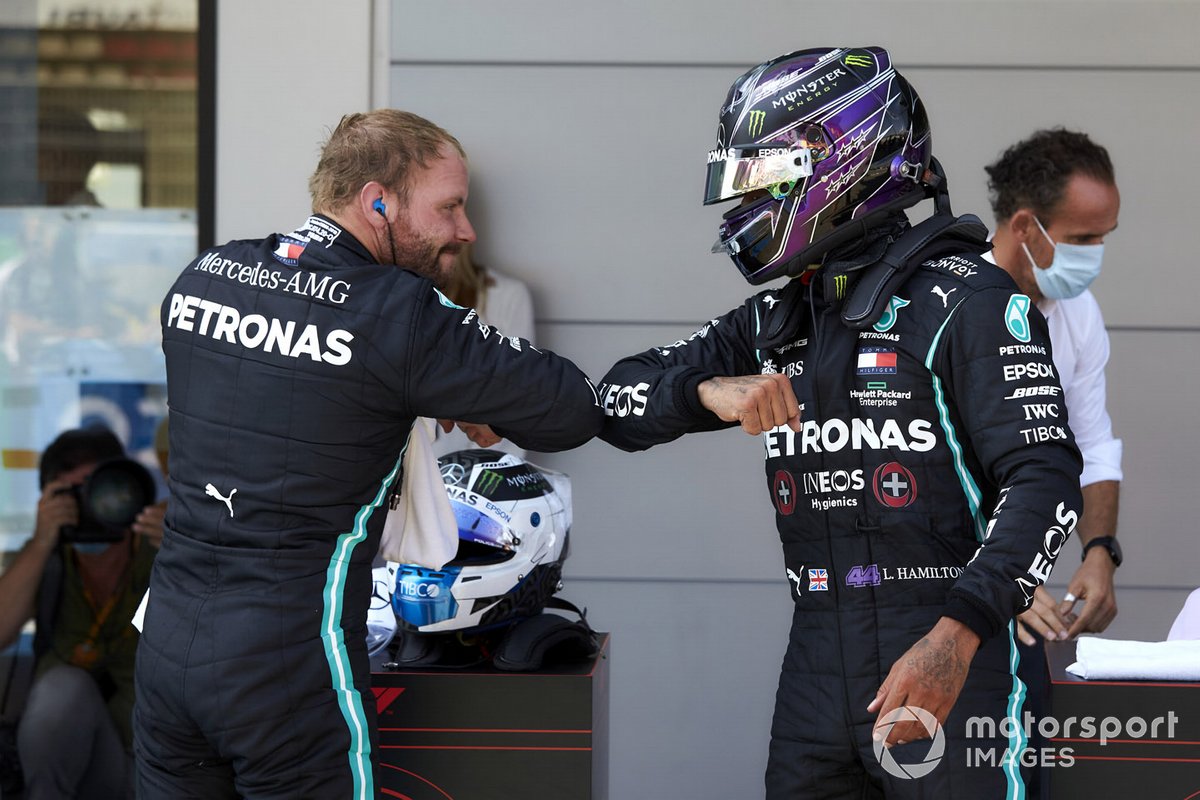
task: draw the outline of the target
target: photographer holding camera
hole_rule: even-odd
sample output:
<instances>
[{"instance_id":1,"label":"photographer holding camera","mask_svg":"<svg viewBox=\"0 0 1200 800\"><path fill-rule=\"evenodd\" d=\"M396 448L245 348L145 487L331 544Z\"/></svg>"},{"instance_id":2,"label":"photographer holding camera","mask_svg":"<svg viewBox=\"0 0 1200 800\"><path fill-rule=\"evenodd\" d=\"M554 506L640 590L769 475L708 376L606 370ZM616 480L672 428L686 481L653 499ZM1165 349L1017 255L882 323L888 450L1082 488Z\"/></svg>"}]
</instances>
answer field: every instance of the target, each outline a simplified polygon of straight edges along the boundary
<instances>
[{"instance_id":1,"label":"photographer holding camera","mask_svg":"<svg viewBox=\"0 0 1200 800\"><path fill-rule=\"evenodd\" d=\"M141 465L126 459L120 441L106 428L89 428L64 431L43 452L39 466L40 497L34 533L0 578L0 647L15 640L25 622L36 615L35 676L19 725L17 738L27 800L46 798L132 798L131 714L134 696L133 671L138 634L130 621L149 582L150 570L161 539L165 501L155 504L154 481Z\"/></svg>"}]
</instances>

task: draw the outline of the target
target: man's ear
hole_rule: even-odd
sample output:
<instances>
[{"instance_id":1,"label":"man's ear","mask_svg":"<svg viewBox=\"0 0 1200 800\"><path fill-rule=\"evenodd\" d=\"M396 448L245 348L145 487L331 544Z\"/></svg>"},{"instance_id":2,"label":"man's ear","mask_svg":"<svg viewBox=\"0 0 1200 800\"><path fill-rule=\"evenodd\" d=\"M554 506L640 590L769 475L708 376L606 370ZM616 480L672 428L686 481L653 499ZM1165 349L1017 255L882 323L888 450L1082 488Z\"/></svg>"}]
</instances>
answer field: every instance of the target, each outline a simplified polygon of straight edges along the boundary
<instances>
[{"instance_id":1,"label":"man's ear","mask_svg":"<svg viewBox=\"0 0 1200 800\"><path fill-rule=\"evenodd\" d=\"M361 214L374 226L386 226L390 220L389 213L395 213L390 211L389 202L391 196L380 182L370 181L364 185L360 192L358 199Z\"/></svg>"},{"instance_id":2,"label":"man's ear","mask_svg":"<svg viewBox=\"0 0 1200 800\"><path fill-rule=\"evenodd\" d=\"M1022 208L1016 211L1005 224L1016 242L1027 243L1040 234L1034 213L1030 209Z\"/></svg>"}]
</instances>

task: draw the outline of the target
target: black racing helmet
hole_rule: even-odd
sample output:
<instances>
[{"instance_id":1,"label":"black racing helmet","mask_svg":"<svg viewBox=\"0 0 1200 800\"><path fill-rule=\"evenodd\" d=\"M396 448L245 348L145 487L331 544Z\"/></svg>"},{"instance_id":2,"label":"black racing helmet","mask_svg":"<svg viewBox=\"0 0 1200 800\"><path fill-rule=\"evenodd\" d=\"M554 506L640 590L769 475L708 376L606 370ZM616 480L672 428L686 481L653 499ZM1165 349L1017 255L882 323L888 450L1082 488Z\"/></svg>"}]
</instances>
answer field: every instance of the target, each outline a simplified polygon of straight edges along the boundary
<instances>
[{"instance_id":1,"label":"black racing helmet","mask_svg":"<svg viewBox=\"0 0 1200 800\"><path fill-rule=\"evenodd\" d=\"M890 54L881 47L808 49L781 56L749 70L734 82L720 111L716 149L709 152L704 204L740 199L742 203L725 214L713 252L726 252L751 285L798 274L817 263L830 248L861 235L869 223L930 196L927 172L932 154L928 116L914 88L893 69Z\"/></svg>"}]
</instances>

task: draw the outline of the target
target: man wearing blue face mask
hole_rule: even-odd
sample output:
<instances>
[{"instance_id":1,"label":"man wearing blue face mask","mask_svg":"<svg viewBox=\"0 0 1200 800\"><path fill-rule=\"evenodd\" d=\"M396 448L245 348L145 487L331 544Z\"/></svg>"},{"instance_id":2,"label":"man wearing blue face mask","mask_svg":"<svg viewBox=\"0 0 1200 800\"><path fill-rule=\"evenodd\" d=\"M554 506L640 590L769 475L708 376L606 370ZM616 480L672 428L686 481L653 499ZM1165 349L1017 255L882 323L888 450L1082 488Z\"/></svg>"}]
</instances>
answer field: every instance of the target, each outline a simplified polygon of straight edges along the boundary
<instances>
[{"instance_id":1,"label":"man wearing blue face mask","mask_svg":"<svg viewBox=\"0 0 1200 800\"><path fill-rule=\"evenodd\" d=\"M1032 607L1018 617L1017 632L1021 642L1019 675L1029 686L1031 704L1048 714L1048 682L1042 641L1070 639L1083 632L1102 632L1117 614L1113 576L1123 557L1115 539L1121 471L1121 441L1113 437L1111 421L1106 409L1105 368L1109 355L1109 341L1098 304L1088 288L1100 272L1105 237L1117 227L1120 200L1109 153L1084 134L1059 128L1040 131L1007 149L987 170L996 225L991 256L1038 306L1048 322L1055 366L1064 396L1031 398L1024 407L1031 423L1060 414L1063 406L1085 462L1081 477L1084 509L1076 531L1085 554L1060 601L1043 586L1037 589Z\"/></svg>"}]
</instances>

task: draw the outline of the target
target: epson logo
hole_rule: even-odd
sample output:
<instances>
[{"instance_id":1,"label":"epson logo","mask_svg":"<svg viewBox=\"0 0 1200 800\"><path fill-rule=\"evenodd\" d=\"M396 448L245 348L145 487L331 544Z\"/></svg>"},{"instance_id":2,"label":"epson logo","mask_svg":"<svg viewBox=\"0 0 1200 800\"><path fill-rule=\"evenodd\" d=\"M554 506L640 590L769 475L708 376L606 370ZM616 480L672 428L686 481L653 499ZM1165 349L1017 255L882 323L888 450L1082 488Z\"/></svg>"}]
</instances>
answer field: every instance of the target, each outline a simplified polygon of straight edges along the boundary
<instances>
[{"instance_id":1,"label":"epson logo","mask_svg":"<svg viewBox=\"0 0 1200 800\"><path fill-rule=\"evenodd\" d=\"M1021 363L1004 365L1003 370L1005 383L1020 380L1027 377L1040 378L1051 378L1055 377L1053 368L1050 364L1039 362Z\"/></svg>"},{"instance_id":2,"label":"epson logo","mask_svg":"<svg viewBox=\"0 0 1200 800\"><path fill-rule=\"evenodd\" d=\"M887 419L876 428L876 420L855 418L847 422L840 419L832 419L820 424L812 420L805 420L799 434L785 425L764 433L766 457L794 456L797 452L796 439L800 440L799 452L803 454L840 451L847 448L854 450L892 450L926 452L934 448L937 441L931 421L919 419L910 420L905 431L895 419Z\"/></svg>"}]
</instances>

